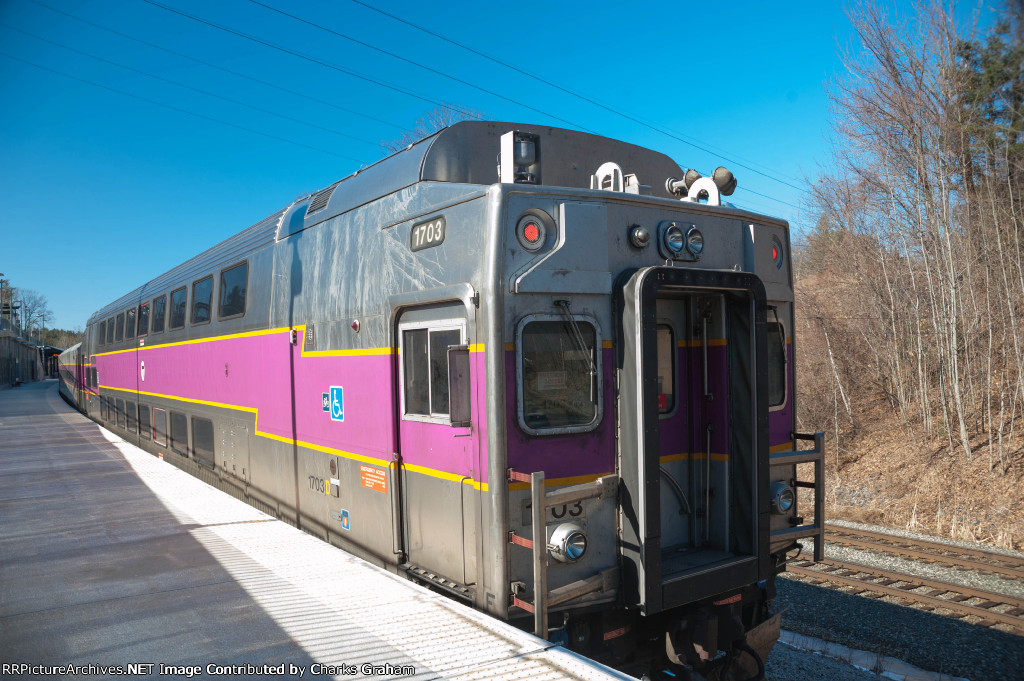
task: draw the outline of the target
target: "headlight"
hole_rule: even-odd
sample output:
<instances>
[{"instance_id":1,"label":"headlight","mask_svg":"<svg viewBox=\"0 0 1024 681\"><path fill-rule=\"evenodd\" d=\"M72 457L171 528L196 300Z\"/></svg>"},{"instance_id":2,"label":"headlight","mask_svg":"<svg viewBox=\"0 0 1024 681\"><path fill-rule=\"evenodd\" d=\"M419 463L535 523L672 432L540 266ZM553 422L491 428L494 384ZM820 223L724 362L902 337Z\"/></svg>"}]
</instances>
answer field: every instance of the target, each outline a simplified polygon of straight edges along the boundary
<instances>
[{"instance_id":1,"label":"headlight","mask_svg":"<svg viewBox=\"0 0 1024 681\"><path fill-rule=\"evenodd\" d=\"M664 244L667 250L673 255L677 255L682 252L684 245L684 235L680 227L676 224L672 224L664 231Z\"/></svg>"},{"instance_id":2,"label":"headlight","mask_svg":"<svg viewBox=\"0 0 1024 681\"><path fill-rule=\"evenodd\" d=\"M686 239L686 249L694 256L698 256L702 253L704 245L702 233L697 228L692 228L687 232Z\"/></svg>"},{"instance_id":3,"label":"headlight","mask_svg":"<svg viewBox=\"0 0 1024 681\"><path fill-rule=\"evenodd\" d=\"M771 509L774 514L789 514L792 510L795 504L796 499L794 491L789 485L784 482L780 481L772 484L771 491Z\"/></svg>"},{"instance_id":4,"label":"headlight","mask_svg":"<svg viewBox=\"0 0 1024 681\"><path fill-rule=\"evenodd\" d=\"M575 562L582 558L586 552L588 544L587 538L581 527L574 523L567 523L558 526L552 533L548 546L548 550L555 559L561 562Z\"/></svg>"}]
</instances>

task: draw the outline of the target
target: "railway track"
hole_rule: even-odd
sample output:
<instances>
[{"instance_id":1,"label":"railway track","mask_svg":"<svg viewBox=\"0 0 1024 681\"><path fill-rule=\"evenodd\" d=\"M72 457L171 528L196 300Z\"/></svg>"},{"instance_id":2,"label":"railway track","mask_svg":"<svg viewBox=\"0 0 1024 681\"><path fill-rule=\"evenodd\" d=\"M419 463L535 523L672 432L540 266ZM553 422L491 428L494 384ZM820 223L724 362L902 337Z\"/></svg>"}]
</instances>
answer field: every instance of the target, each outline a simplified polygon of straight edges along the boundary
<instances>
[{"instance_id":1,"label":"railway track","mask_svg":"<svg viewBox=\"0 0 1024 681\"><path fill-rule=\"evenodd\" d=\"M975 548L965 548L932 541L906 538L883 533L826 524L826 539L829 543L911 558L920 561L940 563L973 571L978 571L1024 581L1024 559Z\"/></svg>"},{"instance_id":2,"label":"railway track","mask_svg":"<svg viewBox=\"0 0 1024 681\"><path fill-rule=\"evenodd\" d=\"M935 611L968 621L979 626L994 627L1001 624L1011 627L1019 634L1024 634L1024 599L1008 595L849 561L828 559L816 564L811 561L795 561L787 564L787 572L816 585L829 584L850 594L872 598L893 597L912 604L917 609L930 612ZM826 524L826 537L830 543L932 563L939 563L963 569L1024 581L1024 559L975 548L958 547L932 541L913 539L883 533Z\"/></svg>"},{"instance_id":3,"label":"railway track","mask_svg":"<svg viewBox=\"0 0 1024 681\"><path fill-rule=\"evenodd\" d=\"M805 579L816 585L828 583L851 587L846 593L874 598L890 596L916 604L918 609L926 611L947 610L959 618L976 617L975 625L990 627L1000 624L1014 627L1019 634L1024 634L1024 600L1002 594L896 572L851 562L828 559L816 564L809 561L799 561L787 564L787 572Z\"/></svg>"}]
</instances>

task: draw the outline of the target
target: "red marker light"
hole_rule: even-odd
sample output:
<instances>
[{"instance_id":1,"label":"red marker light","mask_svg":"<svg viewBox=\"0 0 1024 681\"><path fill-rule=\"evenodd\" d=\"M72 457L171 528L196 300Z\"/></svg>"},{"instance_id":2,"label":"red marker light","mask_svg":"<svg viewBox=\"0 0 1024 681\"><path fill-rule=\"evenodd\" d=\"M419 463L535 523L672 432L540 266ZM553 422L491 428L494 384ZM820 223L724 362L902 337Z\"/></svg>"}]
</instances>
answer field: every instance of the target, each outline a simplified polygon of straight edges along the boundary
<instances>
[{"instance_id":1,"label":"red marker light","mask_svg":"<svg viewBox=\"0 0 1024 681\"><path fill-rule=\"evenodd\" d=\"M540 231L538 227L535 223L531 222L524 227L523 235L528 242L532 243L536 243L540 236Z\"/></svg>"},{"instance_id":2,"label":"red marker light","mask_svg":"<svg viewBox=\"0 0 1024 681\"><path fill-rule=\"evenodd\" d=\"M773 261L778 259L778 252L776 247L774 245L772 248L772 255Z\"/></svg>"}]
</instances>

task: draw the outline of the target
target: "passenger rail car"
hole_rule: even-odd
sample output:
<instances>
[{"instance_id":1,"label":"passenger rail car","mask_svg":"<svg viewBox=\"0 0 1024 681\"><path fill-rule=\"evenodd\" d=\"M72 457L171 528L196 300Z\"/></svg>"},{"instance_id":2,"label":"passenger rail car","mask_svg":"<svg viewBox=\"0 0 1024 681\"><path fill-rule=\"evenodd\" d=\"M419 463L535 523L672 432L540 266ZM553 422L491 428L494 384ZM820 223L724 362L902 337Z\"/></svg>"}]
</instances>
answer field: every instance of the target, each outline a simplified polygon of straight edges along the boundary
<instances>
[{"instance_id":1,"label":"passenger rail car","mask_svg":"<svg viewBox=\"0 0 1024 681\"><path fill-rule=\"evenodd\" d=\"M611 139L548 127L475 121L459 123L301 200L109 304L89 319L85 341L68 362L74 400L87 414L142 447L335 545L620 668L738 678L752 677L778 635L778 617L771 614L774 580L798 537L821 539L821 437L795 435L792 274L787 223L721 204L736 183L723 168L707 179L683 170L663 154ZM797 486L817 487L813 524L797 514ZM797 481L795 463L816 461L814 481ZM815 449L796 452L799 437L815 440Z\"/></svg>"}]
</instances>

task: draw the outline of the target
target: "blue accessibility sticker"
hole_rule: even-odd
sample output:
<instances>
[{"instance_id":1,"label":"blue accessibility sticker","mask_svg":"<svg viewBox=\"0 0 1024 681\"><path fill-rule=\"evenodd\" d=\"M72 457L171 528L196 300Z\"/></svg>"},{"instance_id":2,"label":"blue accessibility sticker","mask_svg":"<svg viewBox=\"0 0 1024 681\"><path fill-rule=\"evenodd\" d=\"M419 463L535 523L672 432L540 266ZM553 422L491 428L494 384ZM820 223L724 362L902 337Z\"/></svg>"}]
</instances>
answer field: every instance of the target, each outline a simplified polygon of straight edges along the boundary
<instances>
[{"instance_id":1,"label":"blue accessibility sticker","mask_svg":"<svg viewBox=\"0 0 1024 681\"><path fill-rule=\"evenodd\" d=\"M339 386L331 386L329 395L331 419L337 421L344 421L344 411L343 388Z\"/></svg>"},{"instance_id":2,"label":"blue accessibility sticker","mask_svg":"<svg viewBox=\"0 0 1024 681\"><path fill-rule=\"evenodd\" d=\"M341 527L346 530L351 530L350 525L349 512L343 509L341 513Z\"/></svg>"}]
</instances>

